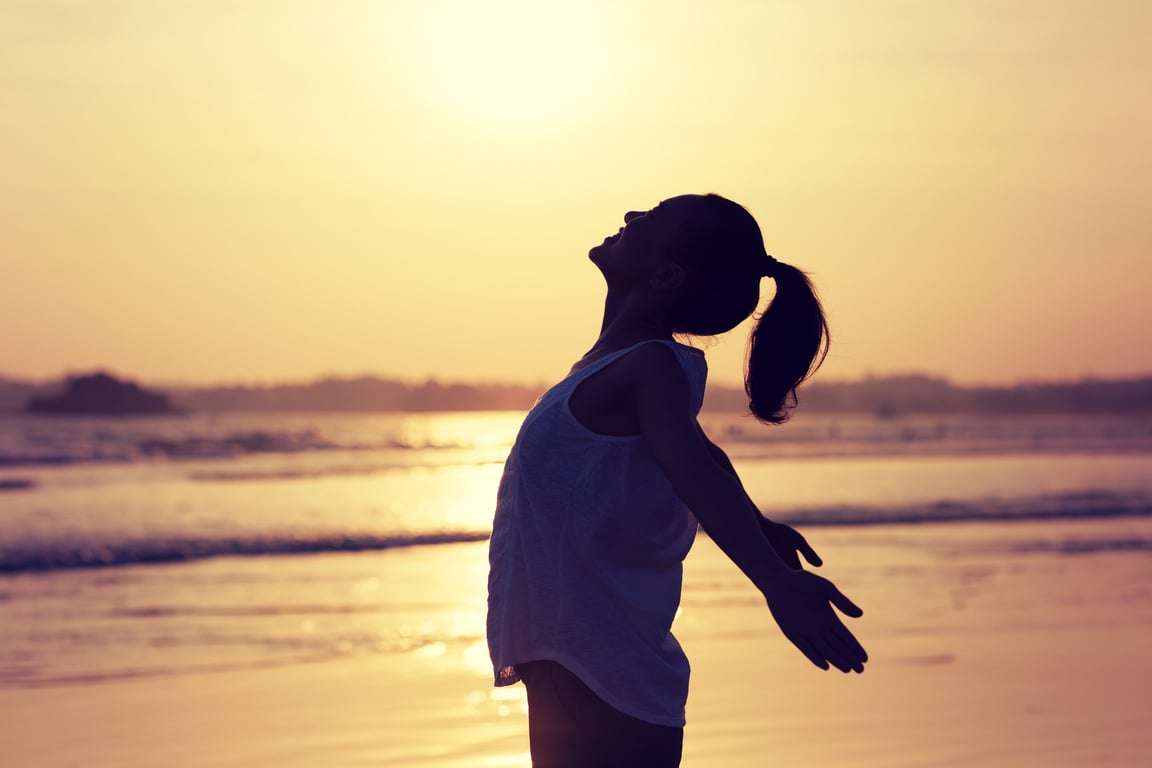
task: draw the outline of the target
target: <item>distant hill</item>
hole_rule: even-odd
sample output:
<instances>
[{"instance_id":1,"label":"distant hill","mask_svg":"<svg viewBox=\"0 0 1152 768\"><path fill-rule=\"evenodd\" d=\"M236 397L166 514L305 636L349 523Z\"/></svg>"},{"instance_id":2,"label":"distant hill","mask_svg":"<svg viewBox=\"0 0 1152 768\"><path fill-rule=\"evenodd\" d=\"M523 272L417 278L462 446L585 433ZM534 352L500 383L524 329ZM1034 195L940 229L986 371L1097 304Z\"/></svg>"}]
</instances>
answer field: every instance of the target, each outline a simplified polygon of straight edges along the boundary
<instances>
[{"instance_id":1,"label":"distant hill","mask_svg":"<svg viewBox=\"0 0 1152 768\"><path fill-rule=\"evenodd\" d=\"M178 412L164 395L148 391L133 382L120 380L107 373L98 372L93 374L70 377L59 394L31 396L24 408L28 413L70 415L128 416L163 415Z\"/></svg>"},{"instance_id":2,"label":"distant hill","mask_svg":"<svg viewBox=\"0 0 1152 768\"><path fill-rule=\"evenodd\" d=\"M370 411L416 412L477 410L528 410L543 391L544 387L501 384L445 384L432 380L419 384L410 384L395 380L372 377L328 378L311 383L253 386L229 386L198 388L180 388L170 390L174 400L182 407L198 411Z\"/></svg>"},{"instance_id":3,"label":"distant hill","mask_svg":"<svg viewBox=\"0 0 1152 768\"><path fill-rule=\"evenodd\" d=\"M0 413L9 412L15 412L21 410L31 397L43 389L42 385L11 379L0 378Z\"/></svg>"},{"instance_id":4,"label":"distant hill","mask_svg":"<svg viewBox=\"0 0 1152 768\"><path fill-rule=\"evenodd\" d=\"M957 386L941 378L919 375L873 377L858 381L832 382L815 381L802 386L798 393L800 405L806 412L871 413L883 416L918 413L1104 413L1152 412L1152 377L1113 380L1091 379L1074 382L1042 382L1003 386ZM748 400L742 390L733 388L717 388L709 392L705 407L717 411L746 409Z\"/></svg>"},{"instance_id":5,"label":"distant hill","mask_svg":"<svg viewBox=\"0 0 1152 768\"><path fill-rule=\"evenodd\" d=\"M1006 386L959 387L939 377L907 375L838 382L815 381L801 388L799 396L803 412L870 413L883 416L918 413L1152 413L1152 377L1113 380L1091 379L1075 382L1043 382ZM485 383L442 383L434 380L418 383L368 376L351 378L330 377L307 383L250 386L168 387L162 393L176 409L203 412L417 412L471 410L528 410L544 390L544 386ZM17 412L32 398L61 392L62 383L40 384L0 378L0 412ZM748 401L741 388L710 385L704 409L715 412L746 411Z\"/></svg>"}]
</instances>

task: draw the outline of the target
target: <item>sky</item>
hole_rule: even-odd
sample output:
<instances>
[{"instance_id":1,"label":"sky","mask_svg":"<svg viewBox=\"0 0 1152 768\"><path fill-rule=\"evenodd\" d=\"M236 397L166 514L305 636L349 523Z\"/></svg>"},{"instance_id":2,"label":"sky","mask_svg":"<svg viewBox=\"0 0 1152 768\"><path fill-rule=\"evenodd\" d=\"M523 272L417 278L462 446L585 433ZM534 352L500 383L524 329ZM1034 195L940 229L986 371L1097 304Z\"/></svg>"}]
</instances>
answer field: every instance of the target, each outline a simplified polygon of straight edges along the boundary
<instances>
[{"instance_id":1,"label":"sky","mask_svg":"<svg viewBox=\"0 0 1152 768\"><path fill-rule=\"evenodd\" d=\"M376 374L411 379L534 382L556 379L592 345L599 328L604 283L586 253L620 226L623 214L680 193L718 192L743 204L758 218L770 253L809 272L827 307L834 345L821 376L830 380L916 371L972 383L1152 374L1152 98L1152 4L1142 0L714 0L707 4L677 0L0 0L0 375L42 379L100 367L149 382L274 382L334 375ZM746 326L707 344L713 380L739 381Z\"/></svg>"}]
</instances>

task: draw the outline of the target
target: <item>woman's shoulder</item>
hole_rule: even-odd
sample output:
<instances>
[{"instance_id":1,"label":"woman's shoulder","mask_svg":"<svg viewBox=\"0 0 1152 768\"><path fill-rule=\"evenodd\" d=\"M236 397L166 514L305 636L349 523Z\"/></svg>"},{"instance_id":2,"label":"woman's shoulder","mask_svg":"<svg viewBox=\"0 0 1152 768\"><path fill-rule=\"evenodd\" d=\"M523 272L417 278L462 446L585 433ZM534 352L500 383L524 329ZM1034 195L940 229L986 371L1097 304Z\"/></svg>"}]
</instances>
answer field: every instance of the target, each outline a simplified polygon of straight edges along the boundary
<instances>
[{"instance_id":1,"label":"woman's shoulder","mask_svg":"<svg viewBox=\"0 0 1152 768\"><path fill-rule=\"evenodd\" d=\"M635 434L638 430L635 412L636 399L657 396L668 388L685 391L691 397L698 387L694 383L697 358L702 363L703 353L690 347L665 340L652 340L636 344L581 381L572 393L569 405L573 414L584 426L600 434Z\"/></svg>"},{"instance_id":2,"label":"woman's shoulder","mask_svg":"<svg viewBox=\"0 0 1152 768\"><path fill-rule=\"evenodd\" d=\"M599 379L598 385L619 394L649 392L672 385L678 388L685 386L692 392L702 385L707 371L703 352L687 345L661 340L655 340L638 344L590 378Z\"/></svg>"}]
</instances>

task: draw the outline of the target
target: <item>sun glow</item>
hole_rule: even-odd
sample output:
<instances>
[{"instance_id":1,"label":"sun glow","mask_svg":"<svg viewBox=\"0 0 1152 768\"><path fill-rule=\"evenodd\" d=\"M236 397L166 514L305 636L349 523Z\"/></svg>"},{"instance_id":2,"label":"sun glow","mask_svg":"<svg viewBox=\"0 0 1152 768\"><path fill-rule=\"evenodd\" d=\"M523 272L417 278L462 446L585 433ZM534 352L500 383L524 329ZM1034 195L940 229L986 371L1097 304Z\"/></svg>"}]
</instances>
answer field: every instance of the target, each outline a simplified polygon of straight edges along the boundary
<instances>
[{"instance_id":1,"label":"sun glow","mask_svg":"<svg viewBox=\"0 0 1152 768\"><path fill-rule=\"evenodd\" d=\"M503 129L533 128L560 123L595 110L613 81L613 74L620 65L617 46L610 44L608 6L594 1L545 3L534 0L495 0L481 4L465 0L437 0L421 5L409 42L417 83L427 98L441 108L461 118Z\"/></svg>"}]
</instances>

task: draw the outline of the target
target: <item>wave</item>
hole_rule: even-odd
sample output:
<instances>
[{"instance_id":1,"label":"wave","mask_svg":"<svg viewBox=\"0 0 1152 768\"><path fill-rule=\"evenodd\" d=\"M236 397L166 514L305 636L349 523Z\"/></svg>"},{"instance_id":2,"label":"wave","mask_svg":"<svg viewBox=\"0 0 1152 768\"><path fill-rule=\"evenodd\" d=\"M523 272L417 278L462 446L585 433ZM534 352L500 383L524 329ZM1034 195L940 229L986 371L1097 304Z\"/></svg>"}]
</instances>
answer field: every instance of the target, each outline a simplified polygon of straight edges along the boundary
<instances>
[{"instance_id":1,"label":"wave","mask_svg":"<svg viewBox=\"0 0 1152 768\"><path fill-rule=\"evenodd\" d=\"M1035 416L922 415L897 418L880 418L846 414L794 420L785 431L766 430L748 421L722 421L705 425L730 455L746 457L826 457L936 455L963 456L1017 454L1146 454L1152 451L1152 420L1146 417L1066 416L1055 417Z\"/></svg>"},{"instance_id":2,"label":"wave","mask_svg":"<svg viewBox=\"0 0 1152 768\"><path fill-rule=\"evenodd\" d=\"M269 470L224 469L216 471L199 471L189 472L186 476L189 480L199 482L240 482L317 479L337 477L367 476L397 470L404 470L424 468L439 468L445 466L432 461L394 461L357 464L341 464L303 468L267 469ZM472 466L476 467L503 463L492 459L472 456L465 460L452 461L452 466Z\"/></svg>"},{"instance_id":3,"label":"wave","mask_svg":"<svg viewBox=\"0 0 1152 768\"><path fill-rule=\"evenodd\" d=\"M0 492L7 491L16 491L29 490L36 487L36 481L25 478L0 478Z\"/></svg>"},{"instance_id":4,"label":"wave","mask_svg":"<svg viewBox=\"0 0 1152 768\"><path fill-rule=\"evenodd\" d=\"M128 464L142 462L217 460L235 460L246 456L295 454L389 452L400 454L416 452L447 452L474 449L478 447L466 441L417 441L389 438L370 440L330 440L311 430L297 431L258 431L238 432L214 436L191 436L171 438L152 437L133 439L118 435L104 440L85 435L72 441L62 441L37 449L0 451L0 468L27 467L52 467L82 464Z\"/></svg>"},{"instance_id":5,"label":"wave","mask_svg":"<svg viewBox=\"0 0 1152 768\"><path fill-rule=\"evenodd\" d=\"M165 538L103 543L37 542L0 544L0 574L180 562L222 556L257 556L370 551L486 540L491 533L479 530L435 531L386 535L366 534L347 535L327 533L291 536L257 535L227 538L205 537ZM801 528L823 526L839 527L980 522L988 523L1053 520L1090 520L1152 517L1152 496L1142 492L1089 491L1017 498L995 498L967 501L941 501L926 505L891 507L844 506L768 511L772 518ZM1051 550L1071 553L1111 550L1152 550L1152 543L1141 539L1119 539L1092 543L1092 547L1072 542Z\"/></svg>"},{"instance_id":6,"label":"wave","mask_svg":"<svg viewBox=\"0 0 1152 768\"><path fill-rule=\"evenodd\" d=\"M87 463L129 463L141 461L159 461L213 459L233 459L243 455L300 453L317 451L370 449L379 447L358 445L342 446L321 437L312 431L249 431L209 437L191 436L172 438L156 437L97 439L106 436L86 436L50 445L46 451L0 453L0 467L41 466L57 466Z\"/></svg>"},{"instance_id":7,"label":"wave","mask_svg":"<svg viewBox=\"0 0 1152 768\"><path fill-rule=\"evenodd\" d=\"M771 517L791 525L814 526L850 526L896 524L918 524L960 522L991 522L1066 519L1096 519L1130 517L1152 517L1152 496L1142 491L1121 492L1101 490L1086 491L1013 498L991 498L968 500L942 500L922 505L885 507L854 506L818 507L784 511Z\"/></svg>"},{"instance_id":8,"label":"wave","mask_svg":"<svg viewBox=\"0 0 1152 768\"><path fill-rule=\"evenodd\" d=\"M329 534L289 537L201 538L144 540L80 545L57 544L39 545L7 545L0 547L0 573L13 573L183 562L221 556L256 556L375 551L418 546L480 541L488 539L490 535L488 531L449 531L417 534L389 535L351 535Z\"/></svg>"},{"instance_id":9,"label":"wave","mask_svg":"<svg viewBox=\"0 0 1152 768\"><path fill-rule=\"evenodd\" d=\"M1031 553L1088 554L1103 552L1152 552L1152 539L1136 537L1125 538L1074 539L1055 541L1033 541L1016 543L1008 547L1011 551L1024 554Z\"/></svg>"}]
</instances>

